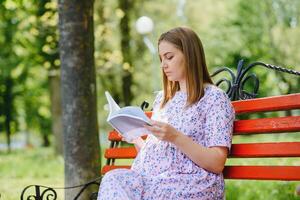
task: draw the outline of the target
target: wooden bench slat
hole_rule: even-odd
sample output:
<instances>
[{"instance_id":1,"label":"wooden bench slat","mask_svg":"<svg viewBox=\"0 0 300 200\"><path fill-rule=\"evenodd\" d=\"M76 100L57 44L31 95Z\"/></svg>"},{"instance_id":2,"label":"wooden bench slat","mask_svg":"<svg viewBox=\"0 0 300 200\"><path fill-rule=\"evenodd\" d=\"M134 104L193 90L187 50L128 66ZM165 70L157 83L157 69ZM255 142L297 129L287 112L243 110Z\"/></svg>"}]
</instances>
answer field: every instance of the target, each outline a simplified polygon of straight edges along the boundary
<instances>
[{"instance_id":1,"label":"wooden bench slat","mask_svg":"<svg viewBox=\"0 0 300 200\"><path fill-rule=\"evenodd\" d=\"M108 140L111 141L121 141L121 138L116 130L112 130L114 131L110 131L108 136Z\"/></svg>"},{"instance_id":2,"label":"wooden bench slat","mask_svg":"<svg viewBox=\"0 0 300 200\"><path fill-rule=\"evenodd\" d=\"M129 169L132 167L128 165L117 165L119 166L111 165L106 165L102 167L101 174L104 174L111 170L116 169L120 169L124 168Z\"/></svg>"},{"instance_id":3,"label":"wooden bench slat","mask_svg":"<svg viewBox=\"0 0 300 200\"><path fill-rule=\"evenodd\" d=\"M300 94L298 93L296 94L292 94L286 95L276 96L261 98L245 100L236 101L232 102L233 105L235 109L236 114L247 113L259 112L268 111L275 111L284 110L299 109L300 107Z\"/></svg>"},{"instance_id":4,"label":"wooden bench slat","mask_svg":"<svg viewBox=\"0 0 300 200\"><path fill-rule=\"evenodd\" d=\"M266 157L300 157L300 142L277 142L273 143L253 143L237 144L233 144L230 154L230 158L244 158L249 157L247 158ZM137 153L136 149L133 147L122 147L118 148L110 148L105 151L105 158L127 159L131 159L136 157Z\"/></svg>"},{"instance_id":5,"label":"wooden bench slat","mask_svg":"<svg viewBox=\"0 0 300 200\"><path fill-rule=\"evenodd\" d=\"M244 179L263 180L270 180L299 181L300 179L300 166L226 166L223 172L224 176L224 178L229 179Z\"/></svg>"},{"instance_id":6,"label":"wooden bench slat","mask_svg":"<svg viewBox=\"0 0 300 200\"><path fill-rule=\"evenodd\" d=\"M247 158L264 157L300 157L300 142L278 142L274 143L257 143L233 144L231 149L230 156L232 158L242 158L249 157Z\"/></svg>"},{"instance_id":7,"label":"wooden bench slat","mask_svg":"<svg viewBox=\"0 0 300 200\"><path fill-rule=\"evenodd\" d=\"M117 131L114 130L109 132L108 140L111 141L121 141L122 139L120 135L119 135ZM144 139L148 138L147 137L147 135L141 137Z\"/></svg>"},{"instance_id":8,"label":"wooden bench slat","mask_svg":"<svg viewBox=\"0 0 300 200\"><path fill-rule=\"evenodd\" d=\"M249 133L253 134L254 133L263 133L284 132L293 132L300 131L300 116L291 116L287 117L267 118L258 119L240 120L234 122L234 134L237 135L245 134Z\"/></svg>"},{"instance_id":9,"label":"wooden bench slat","mask_svg":"<svg viewBox=\"0 0 300 200\"><path fill-rule=\"evenodd\" d=\"M235 121L234 124L234 135L254 134L255 133L270 133L279 132L277 133L286 132L293 132L300 131L300 116L293 116L291 117L285 117L273 118L259 119L243 120ZM109 134L109 140L112 141L121 141L121 138L116 131L111 131ZM146 139L146 136L142 138Z\"/></svg>"},{"instance_id":10,"label":"wooden bench slat","mask_svg":"<svg viewBox=\"0 0 300 200\"><path fill-rule=\"evenodd\" d=\"M234 122L234 135L252 134L257 133L264 133L285 132L293 132L300 131L300 116L290 116L288 117L267 118L259 119L239 120ZM119 135L116 131L111 131L108 137L110 141L121 141L121 137ZM144 139L146 138L145 136Z\"/></svg>"},{"instance_id":11,"label":"wooden bench slat","mask_svg":"<svg viewBox=\"0 0 300 200\"><path fill-rule=\"evenodd\" d=\"M224 173L224 178L229 179L243 179L264 180L280 180L299 181L300 179L300 167L298 166L227 166L224 168L223 175ZM130 169L130 165L122 165L118 166L112 165L105 165L102 169L101 174L104 174L111 170L115 169L124 168Z\"/></svg>"},{"instance_id":12,"label":"wooden bench slat","mask_svg":"<svg viewBox=\"0 0 300 200\"><path fill-rule=\"evenodd\" d=\"M135 147L122 147L118 148L110 148L106 149L105 154L105 158L111 158L124 159L135 158L137 154Z\"/></svg>"}]
</instances>

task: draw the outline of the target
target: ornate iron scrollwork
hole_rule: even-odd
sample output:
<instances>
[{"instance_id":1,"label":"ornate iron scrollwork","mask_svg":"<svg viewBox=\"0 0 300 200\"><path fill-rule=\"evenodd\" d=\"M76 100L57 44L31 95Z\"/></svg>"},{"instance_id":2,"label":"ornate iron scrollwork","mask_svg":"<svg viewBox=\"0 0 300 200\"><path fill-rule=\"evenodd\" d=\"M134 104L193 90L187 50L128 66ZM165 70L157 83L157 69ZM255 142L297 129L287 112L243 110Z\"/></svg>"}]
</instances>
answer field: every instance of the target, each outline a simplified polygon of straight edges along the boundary
<instances>
[{"instance_id":1,"label":"ornate iron scrollwork","mask_svg":"<svg viewBox=\"0 0 300 200\"><path fill-rule=\"evenodd\" d=\"M44 186L36 185L30 185L26 187L25 187L21 194L21 200L41 200L45 199L50 200L55 200L57 199L57 195L56 191L52 188ZM32 187L36 188L35 189L35 195L32 194L27 196L27 198L24 197L25 194L28 189ZM41 191L41 188L45 188L45 190Z\"/></svg>"},{"instance_id":2,"label":"ornate iron scrollwork","mask_svg":"<svg viewBox=\"0 0 300 200\"><path fill-rule=\"evenodd\" d=\"M102 176L97 178L84 184L79 185L70 187L57 187L53 188L45 186L39 185L30 185L24 188L21 194L20 200L56 200L57 198L57 194L55 190L60 189L68 189L81 188L81 189L76 195L73 200L77 200L80 196L88 187L92 185L96 185L99 186L101 181ZM97 192L91 193L90 200L96 200L97 198ZM34 187L34 190L35 194L32 194L26 195L26 192L33 187ZM42 192L41 188L45 188L44 189Z\"/></svg>"},{"instance_id":3,"label":"ornate iron scrollwork","mask_svg":"<svg viewBox=\"0 0 300 200\"><path fill-rule=\"evenodd\" d=\"M259 85L259 80L255 74L253 73L247 75L248 71L255 66L260 66L274 70L282 72L296 75L300 76L300 72L294 70L281 67L269 64L266 64L262 62L255 62L246 66L245 67L243 59L238 62L237 70L237 74L235 75L233 71L227 67L223 67L218 70L211 75L211 77L213 77L222 72L228 72L231 78L231 81L225 78L222 78L216 82L217 87L218 86L224 82L226 82L228 87L226 92L229 97L232 101L236 100L240 100L253 98L257 97L258 93ZM254 81L254 85L253 90L252 92L247 92L244 88L246 82L251 79Z\"/></svg>"},{"instance_id":4,"label":"ornate iron scrollwork","mask_svg":"<svg viewBox=\"0 0 300 200\"><path fill-rule=\"evenodd\" d=\"M140 107L141 107L141 108L144 112L146 108L147 109L149 107L149 103L147 101L143 101Z\"/></svg>"}]
</instances>

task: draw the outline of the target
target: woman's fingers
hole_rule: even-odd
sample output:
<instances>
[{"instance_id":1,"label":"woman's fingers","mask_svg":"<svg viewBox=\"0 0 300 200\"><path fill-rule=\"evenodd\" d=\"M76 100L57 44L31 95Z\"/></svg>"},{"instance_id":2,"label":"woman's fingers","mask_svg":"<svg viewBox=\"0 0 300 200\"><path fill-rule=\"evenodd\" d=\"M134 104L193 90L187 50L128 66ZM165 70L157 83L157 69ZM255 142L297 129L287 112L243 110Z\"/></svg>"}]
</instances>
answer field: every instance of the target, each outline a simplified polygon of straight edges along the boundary
<instances>
[{"instance_id":1,"label":"woman's fingers","mask_svg":"<svg viewBox=\"0 0 300 200\"><path fill-rule=\"evenodd\" d=\"M153 127L158 127L159 129L159 131L164 132L168 129L169 129L170 125L166 123L152 120L153 124L152 128Z\"/></svg>"},{"instance_id":2,"label":"woman's fingers","mask_svg":"<svg viewBox=\"0 0 300 200\"><path fill-rule=\"evenodd\" d=\"M165 125L165 123L153 120L151 120L153 126L161 126Z\"/></svg>"},{"instance_id":3,"label":"woman's fingers","mask_svg":"<svg viewBox=\"0 0 300 200\"><path fill-rule=\"evenodd\" d=\"M158 139L163 140L169 141L172 137L174 134L174 128L168 124L166 123L153 120L151 120L152 126L146 126L146 128L154 134Z\"/></svg>"},{"instance_id":4,"label":"woman's fingers","mask_svg":"<svg viewBox=\"0 0 300 200\"><path fill-rule=\"evenodd\" d=\"M154 132L156 133L160 131L160 128L157 126L145 126L149 131Z\"/></svg>"},{"instance_id":5,"label":"woman's fingers","mask_svg":"<svg viewBox=\"0 0 300 200\"><path fill-rule=\"evenodd\" d=\"M145 126L148 130L152 132L154 136L156 136L158 139L171 142L171 141L175 140L174 139L179 133L173 126L166 123L153 120L151 120L152 124L152 126L148 126L148 125Z\"/></svg>"}]
</instances>

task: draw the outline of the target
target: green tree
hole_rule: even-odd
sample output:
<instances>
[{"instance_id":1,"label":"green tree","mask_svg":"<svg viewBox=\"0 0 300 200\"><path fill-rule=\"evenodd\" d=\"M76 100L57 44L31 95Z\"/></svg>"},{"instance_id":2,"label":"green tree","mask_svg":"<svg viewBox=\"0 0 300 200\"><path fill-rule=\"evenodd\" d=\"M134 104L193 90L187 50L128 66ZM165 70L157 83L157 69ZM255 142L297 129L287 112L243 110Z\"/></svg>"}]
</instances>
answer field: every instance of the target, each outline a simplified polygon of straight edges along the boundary
<instances>
[{"instance_id":1,"label":"green tree","mask_svg":"<svg viewBox=\"0 0 300 200\"><path fill-rule=\"evenodd\" d=\"M299 13L293 10L299 10L299 2L286 0L269 0L263 1L255 0L250 4L242 0L236 2L235 9L236 11L229 20L223 22L222 27L220 27L221 32L218 39L221 49L224 45L226 52L219 51L219 57L222 58L224 65L235 68L239 59L243 59L247 62L261 61L267 63L294 69L296 69L296 64L300 62L297 45L300 41L296 35L300 31L298 24L293 22L299 20ZM274 71L270 73L270 69L259 67L255 67L253 71L256 73L261 83L259 94L261 96L266 96L290 93L297 89L297 80L292 75Z\"/></svg>"},{"instance_id":2,"label":"green tree","mask_svg":"<svg viewBox=\"0 0 300 200\"><path fill-rule=\"evenodd\" d=\"M1 76L0 81L1 87L0 92L1 96L0 105L1 103L0 116L0 122L2 121L4 125L3 127L6 133L8 151L12 150L10 146L11 142L12 124L15 128L17 124L16 118L16 114L14 105L14 101L16 94L14 91L15 82L14 78L12 74L13 69L18 65L19 60L14 50L15 36L16 31L17 33L17 28L20 21L18 19L15 15L17 4L12 4L8 1L3 1L0 5L0 11L1 30L0 43L3 48L0 52L0 63L1 69L0 74Z\"/></svg>"},{"instance_id":3,"label":"green tree","mask_svg":"<svg viewBox=\"0 0 300 200\"><path fill-rule=\"evenodd\" d=\"M52 0L43 0L37 2L37 7L36 14L37 18L36 27L39 33L37 39L36 37L37 55L40 57L37 60L39 66L45 67L48 72L48 81L46 81L46 88L49 92L52 120L51 119L52 128L48 127L47 131L42 131L44 142L44 146L48 146L50 142L48 137L51 130L54 135L55 141L54 146L56 154L62 154L62 140L61 107L60 85L59 62L58 46L57 27L57 7L56 3ZM40 122L47 121L51 121L48 119L46 119L40 116Z\"/></svg>"},{"instance_id":4,"label":"green tree","mask_svg":"<svg viewBox=\"0 0 300 200\"><path fill-rule=\"evenodd\" d=\"M5 107L6 112L11 114L9 118L1 117L1 120L8 121L12 121L6 125L9 126L10 132L25 131L27 134L27 138L29 138L29 132L33 131L37 131L43 134L44 141L43 145L49 145L48 135L50 132L51 122L49 108L50 103L47 92L48 88L47 79L47 75L45 76L46 69L42 67L47 59L41 54L42 43L40 39L45 32L41 28L38 18L43 18L38 14L38 7L33 0L31 1L4 1L0 8L2 9L0 22L2 26L1 31L2 34L1 43L5 48L0 51L1 57L1 83L1 99L6 99L7 103L1 107L3 116ZM5 79L9 78L7 83L10 83L10 87L5 87ZM31 141L27 139L28 145Z\"/></svg>"},{"instance_id":5,"label":"green tree","mask_svg":"<svg viewBox=\"0 0 300 200\"><path fill-rule=\"evenodd\" d=\"M126 106L130 105L131 102L133 98L133 95L131 90L132 80L133 79L132 74L133 63L132 62L132 50L130 46L131 37L130 32L131 34L130 23L130 17L132 12L133 4L134 1L130 0L119 0L119 7L122 12L123 12L123 16L120 21L119 28L120 26L121 44L121 50L123 57L123 66L122 81L122 85L123 99Z\"/></svg>"}]
</instances>

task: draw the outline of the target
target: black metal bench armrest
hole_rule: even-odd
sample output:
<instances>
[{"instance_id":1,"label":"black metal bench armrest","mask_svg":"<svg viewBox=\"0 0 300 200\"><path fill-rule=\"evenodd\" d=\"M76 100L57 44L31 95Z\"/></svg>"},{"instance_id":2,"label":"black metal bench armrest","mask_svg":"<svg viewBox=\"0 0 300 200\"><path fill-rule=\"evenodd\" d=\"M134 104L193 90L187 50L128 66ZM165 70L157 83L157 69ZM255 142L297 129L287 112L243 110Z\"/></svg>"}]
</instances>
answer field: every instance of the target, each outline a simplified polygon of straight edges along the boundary
<instances>
[{"instance_id":1,"label":"black metal bench armrest","mask_svg":"<svg viewBox=\"0 0 300 200\"><path fill-rule=\"evenodd\" d=\"M77 200L80 196L88 187L92 185L96 185L99 186L101 181L102 177L98 177L98 178L80 185L73 186L67 187L51 187L40 185L30 185L24 188L21 194L20 199L23 200L28 200L32 199L39 200L49 200L49 199L53 200L57 200L57 194L56 190L62 189L64 190L68 189L81 188L74 198L74 200ZM97 198L97 192L93 192L90 196L90 200L96 200ZM27 194L27 190L28 192L33 186L34 188L34 193L36 194Z\"/></svg>"}]
</instances>

